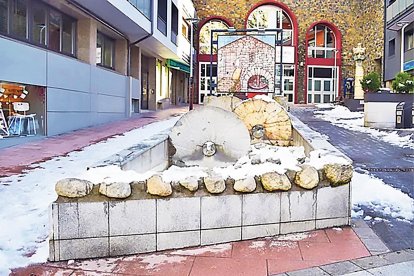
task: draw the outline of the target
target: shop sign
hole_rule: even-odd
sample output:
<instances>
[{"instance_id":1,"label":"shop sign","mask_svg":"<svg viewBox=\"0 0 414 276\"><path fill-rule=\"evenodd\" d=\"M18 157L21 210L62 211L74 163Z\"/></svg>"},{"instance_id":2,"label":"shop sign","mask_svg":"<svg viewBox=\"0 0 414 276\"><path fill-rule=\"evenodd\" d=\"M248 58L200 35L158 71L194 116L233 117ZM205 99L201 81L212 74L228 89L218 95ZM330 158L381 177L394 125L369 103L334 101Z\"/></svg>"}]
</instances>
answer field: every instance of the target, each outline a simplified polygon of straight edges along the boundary
<instances>
[{"instance_id":1,"label":"shop sign","mask_svg":"<svg viewBox=\"0 0 414 276\"><path fill-rule=\"evenodd\" d=\"M188 73L190 73L190 66L186 64L170 59L168 59L167 62L167 66L170 68L182 71Z\"/></svg>"},{"instance_id":2,"label":"shop sign","mask_svg":"<svg viewBox=\"0 0 414 276\"><path fill-rule=\"evenodd\" d=\"M405 62L403 65L403 71L409 71L414 69L414 60L410 60L412 61Z\"/></svg>"}]
</instances>

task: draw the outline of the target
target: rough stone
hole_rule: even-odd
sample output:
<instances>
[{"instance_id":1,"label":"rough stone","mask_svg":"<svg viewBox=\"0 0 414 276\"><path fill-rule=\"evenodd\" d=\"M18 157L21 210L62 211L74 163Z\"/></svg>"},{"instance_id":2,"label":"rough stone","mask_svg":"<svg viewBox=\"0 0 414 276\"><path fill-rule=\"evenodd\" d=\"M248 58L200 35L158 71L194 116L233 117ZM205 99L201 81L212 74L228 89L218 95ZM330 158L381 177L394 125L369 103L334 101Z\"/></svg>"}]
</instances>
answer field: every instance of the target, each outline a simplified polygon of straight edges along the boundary
<instances>
[{"instance_id":1,"label":"rough stone","mask_svg":"<svg viewBox=\"0 0 414 276\"><path fill-rule=\"evenodd\" d=\"M261 181L264 189L268 191L272 191L281 190L286 191L290 189L291 189L291 183L288 177L284 174L280 174L273 172L268 172L270 173L266 173L261 176Z\"/></svg>"},{"instance_id":2,"label":"rough stone","mask_svg":"<svg viewBox=\"0 0 414 276\"><path fill-rule=\"evenodd\" d=\"M188 177L183 180L181 180L180 179L179 184L184 187L190 191L194 192L194 191L198 190L199 186L198 179L194 177Z\"/></svg>"},{"instance_id":3,"label":"rough stone","mask_svg":"<svg viewBox=\"0 0 414 276\"><path fill-rule=\"evenodd\" d=\"M241 103L241 101L243 101L236 97L229 95L225 95L227 96L219 96L221 97L213 96L206 96L204 99L204 105L208 106L212 106L224 109L224 110L232 112L237 105Z\"/></svg>"},{"instance_id":4,"label":"rough stone","mask_svg":"<svg viewBox=\"0 0 414 276\"><path fill-rule=\"evenodd\" d=\"M314 167L306 165L304 165L303 167L302 165L302 170L296 173L295 179L294 182L299 186L305 189L312 189L316 187L318 185L319 181L319 176L318 172Z\"/></svg>"},{"instance_id":5,"label":"rough stone","mask_svg":"<svg viewBox=\"0 0 414 276\"><path fill-rule=\"evenodd\" d=\"M225 190L226 187L225 182L220 176L213 174L208 175L210 176L204 177L204 184L206 188L209 192L214 194L221 193Z\"/></svg>"},{"instance_id":6,"label":"rough stone","mask_svg":"<svg viewBox=\"0 0 414 276\"><path fill-rule=\"evenodd\" d=\"M163 196L168 196L172 194L172 188L170 183L167 183L163 181L160 175L154 175L148 179L147 182L147 191L149 194Z\"/></svg>"},{"instance_id":7,"label":"rough stone","mask_svg":"<svg viewBox=\"0 0 414 276\"><path fill-rule=\"evenodd\" d=\"M324 166L324 174L326 178L330 183L333 186L337 186L349 183L351 181L353 174L353 169L352 165L332 164L328 164Z\"/></svg>"},{"instance_id":8,"label":"rough stone","mask_svg":"<svg viewBox=\"0 0 414 276\"><path fill-rule=\"evenodd\" d=\"M56 183L55 188L56 193L60 196L67 197L75 198L82 197L87 195L92 191L93 187L93 183L89 181L73 178L66 178L61 180L60 180Z\"/></svg>"},{"instance_id":9,"label":"rough stone","mask_svg":"<svg viewBox=\"0 0 414 276\"><path fill-rule=\"evenodd\" d=\"M256 182L254 178L255 177L248 177L248 178L237 180L235 180L235 183L233 187L234 189L235 190L239 192L251 192L255 190L256 188Z\"/></svg>"},{"instance_id":10,"label":"rough stone","mask_svg":"<svg viewBox=\"0 0 414 276\"><path fill-rule=\"evenodd\" d=\"M99 192L104 195L111 198L126 198L130 196L131 194L131 187L129 183L121 182L114 182L116 183L111 183L109 184L105 183L101 183L99 188Z\"/></svg>"}]
</instances>

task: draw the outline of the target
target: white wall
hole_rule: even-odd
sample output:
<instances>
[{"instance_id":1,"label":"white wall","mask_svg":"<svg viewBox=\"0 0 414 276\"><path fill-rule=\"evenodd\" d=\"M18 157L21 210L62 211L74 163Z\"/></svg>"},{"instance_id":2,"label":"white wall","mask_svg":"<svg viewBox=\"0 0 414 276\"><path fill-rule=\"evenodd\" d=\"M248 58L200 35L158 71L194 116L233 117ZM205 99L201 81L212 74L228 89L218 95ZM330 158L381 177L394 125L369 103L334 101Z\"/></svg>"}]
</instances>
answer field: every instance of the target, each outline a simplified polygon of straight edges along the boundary
<instances>
[{"instance_id":1,"label":"white wall","mask_svg":"<svg viewBox=\"0 0 414 276\"><path fill-rule=\"evenodd\" d=\"M381 128L395 128L395 122L396 110L397 102L365 102L364 107L364 126L368 127Z\"/></svg>"}]
</instances>

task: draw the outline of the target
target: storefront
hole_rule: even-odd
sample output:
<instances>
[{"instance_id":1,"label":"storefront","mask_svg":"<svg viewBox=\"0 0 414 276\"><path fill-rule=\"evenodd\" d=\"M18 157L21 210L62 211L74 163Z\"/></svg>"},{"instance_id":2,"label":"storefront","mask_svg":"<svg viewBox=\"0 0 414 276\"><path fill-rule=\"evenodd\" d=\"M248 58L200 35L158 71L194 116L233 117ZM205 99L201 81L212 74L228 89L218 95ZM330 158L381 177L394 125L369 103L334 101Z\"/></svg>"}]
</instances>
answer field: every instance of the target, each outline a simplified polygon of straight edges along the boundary
<instances>
[{"instance_id":1,"label":"storefront","mask_svg":"<svg viewBox=\"0 0 414 276\"><path fill-rule=\"evenodd\" d=\"M28 136L45 135L46 131L46 118L45 114L46 106L46 90L44 87L14 83L0 81L0 136L6 138Z\"/></svg>"}]
</instances>

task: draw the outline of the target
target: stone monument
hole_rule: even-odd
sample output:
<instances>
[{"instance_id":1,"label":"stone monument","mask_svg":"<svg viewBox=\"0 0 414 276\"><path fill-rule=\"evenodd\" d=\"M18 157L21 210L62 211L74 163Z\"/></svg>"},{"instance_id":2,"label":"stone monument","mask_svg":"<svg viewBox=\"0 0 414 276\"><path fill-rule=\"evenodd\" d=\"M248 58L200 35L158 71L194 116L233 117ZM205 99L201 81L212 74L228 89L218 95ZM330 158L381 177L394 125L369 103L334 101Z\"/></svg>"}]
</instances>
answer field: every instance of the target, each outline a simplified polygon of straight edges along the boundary
<instances>
[{"instance_id":1,"label":"stone monument","mask_svg":"<svg viewBox=\"0 0 414 276\"><path fill-rule=\"evenodd\" d=\"M353 48L353 54L354 54L353 58L355 61L355 80L354 95L354 99L359 100L364 99L364 92L362 88L361 82L363 78L364 74L364 72L362 64L363 60L365 60L365 48L363 48L361 43L358 43L358 46L355 48Z\"/></svg>"}]
</instances>

